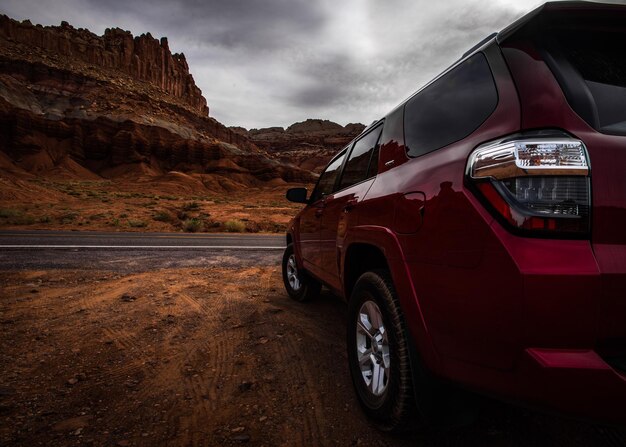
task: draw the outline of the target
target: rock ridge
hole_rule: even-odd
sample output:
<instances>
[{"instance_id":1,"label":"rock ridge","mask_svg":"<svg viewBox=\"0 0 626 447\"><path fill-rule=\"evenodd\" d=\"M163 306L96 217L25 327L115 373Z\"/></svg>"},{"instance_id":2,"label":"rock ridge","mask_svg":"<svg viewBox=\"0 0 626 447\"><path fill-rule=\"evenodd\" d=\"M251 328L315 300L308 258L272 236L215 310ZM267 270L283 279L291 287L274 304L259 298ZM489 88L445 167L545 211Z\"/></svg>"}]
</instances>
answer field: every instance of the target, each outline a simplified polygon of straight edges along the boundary
<instances>
[{"instance_id":1,"label":"rock ridge","mask_svg":"<svg viewBox=\"0 0 626 447\"><path fill-rule=\"evenodd\" d=\"M0 37L10 41L40 48L57 56L69 58L98 66L102 68L121 71L138 80L149 82L169 94L184 101L191 109L204 116L208 115L209 109L200 89L196 85L185 57L182 53L171 54L166 36L158 40L149 33L134 37L130 32L117 28L107 28L103 36L99 36L83 28L74 28L65 21L59 26L32 25L28 20L20 22L12 19L5 15L0 15Z\"/></svg>"}]
</instances>

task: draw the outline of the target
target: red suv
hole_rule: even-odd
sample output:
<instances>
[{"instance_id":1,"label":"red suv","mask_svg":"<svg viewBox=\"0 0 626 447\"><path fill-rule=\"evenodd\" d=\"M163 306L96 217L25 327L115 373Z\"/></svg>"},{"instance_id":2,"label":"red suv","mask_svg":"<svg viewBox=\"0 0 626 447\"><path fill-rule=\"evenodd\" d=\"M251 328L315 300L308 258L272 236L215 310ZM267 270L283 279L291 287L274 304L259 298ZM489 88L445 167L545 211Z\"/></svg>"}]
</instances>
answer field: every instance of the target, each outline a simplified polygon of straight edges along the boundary
<instances>
[{"instance_id":1,"label":"red suv","mask_svg":"<svg viewBox=\"0 0 626 447\"><path fill-rule=\"evenodd\" d=\"M384 430L399 431L420 421L431 422L448 411L444 391L451 385L599 421L625 425L626 421L626 7L580 2L548 3L475 46L452 66L364 132L330 161L309 198L304 187L288 190L287 199L307 204L289 225L282 273L289 296L302 302L317 295L322 284L349 301L347 341L349 367L356 392L365 411Z\"/></svg>"}]
</instances>

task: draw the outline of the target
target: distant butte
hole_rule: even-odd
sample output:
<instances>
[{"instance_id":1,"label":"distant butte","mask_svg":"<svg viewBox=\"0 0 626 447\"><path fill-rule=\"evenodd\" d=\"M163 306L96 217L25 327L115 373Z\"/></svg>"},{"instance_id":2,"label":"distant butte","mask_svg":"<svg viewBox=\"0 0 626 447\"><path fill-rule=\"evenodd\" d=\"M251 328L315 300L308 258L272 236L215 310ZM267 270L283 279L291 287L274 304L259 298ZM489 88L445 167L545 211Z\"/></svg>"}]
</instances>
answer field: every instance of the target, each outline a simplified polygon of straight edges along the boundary
<instances>
[{"instance_id":1,"label":"distant butte","mask_svg":"<svg viewBox=\"0 0 626 447\"><path fill-rule=\"evenodd\" d=\"M316 119L309 119L302 122L294 123L286 129L279 127L246 130L239 127L230 129L247 137L259 147L281 161L294 164L305 170L312 171L317 173L321 172L328 162L330 158L364 130L365 126L359 123L353 123L343 126L328 120Z\"/></svg>"}]
</instances>

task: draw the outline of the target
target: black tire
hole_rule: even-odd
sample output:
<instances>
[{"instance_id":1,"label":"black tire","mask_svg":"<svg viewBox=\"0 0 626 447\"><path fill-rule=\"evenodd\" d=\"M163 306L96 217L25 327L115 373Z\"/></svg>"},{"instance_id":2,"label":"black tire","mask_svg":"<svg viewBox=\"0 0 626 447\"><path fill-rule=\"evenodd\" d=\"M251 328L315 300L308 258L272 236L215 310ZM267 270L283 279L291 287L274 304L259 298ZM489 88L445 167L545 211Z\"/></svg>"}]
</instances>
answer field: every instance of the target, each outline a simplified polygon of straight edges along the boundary
<instances>
[{"instance_id":1,"label":"black tire","mask_svg":"<svg viewBox=\"0 0 626 447\"><path fill-rule=\"evenodd\" d=\"M289 244L286 248L283 256L282 265L282 275L285 288L289 296L296 301L303 302L311 300L319 295L321 288L321 283L308 275L304 270L296 268L295 274L299 281L299 286L296 290L291 282L290 284L288 269L289 269L289 261L294 255L294 251L293 244Z\"/></svg>"},{"instance_id":2,"label":"black tire","mask_svg":"<svg viewBox=\"0 0 626 447\"><path fill-rule=\"evenodd\" d=\"M411 370L410 347L407 337L407 330L394 287L388 272L381 270L364 273L357 281L353 290L349 304L347 336L348 359L351 376L359 401L365 412L381 430L396 433L408 431L424 425L424 419L416 407L413 391L413 380ZM357 320L361 313L362 306L371 306L370 301L374 302L380 311L388 343L389 372L384 390L380 395L376 395L366 381L359 365L359 355L357 351ZM375 350L373 346L374 342L370 340L371 352ZM361 334L360 340L368 339Z\"/></svg>"}]
</instances>

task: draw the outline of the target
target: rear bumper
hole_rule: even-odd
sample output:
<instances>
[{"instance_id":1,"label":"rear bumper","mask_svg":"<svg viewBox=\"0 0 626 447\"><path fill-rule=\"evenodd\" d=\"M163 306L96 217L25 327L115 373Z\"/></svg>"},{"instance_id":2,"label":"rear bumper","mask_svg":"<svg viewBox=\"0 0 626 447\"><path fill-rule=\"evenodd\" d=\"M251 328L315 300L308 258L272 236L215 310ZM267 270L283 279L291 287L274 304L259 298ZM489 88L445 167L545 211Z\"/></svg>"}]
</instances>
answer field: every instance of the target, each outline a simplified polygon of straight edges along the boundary
<instances>
[{"instance_id":1,"label":"rear bumper","mask_svg":"<svg viewBox=\"0 0 626 447\"><path fill-rule=\"evenodd\" d=\"M444 360L447 373L446 378L481 393L543 411L554 412L575 418L600 423L626 427L626 376L614 369L592 350L529 348L524 350L514 369L506 371L499 370L448 358Z\"/></svg>"},{"instance_id":2,"label":"rear bumper","mask_svg":"<svg viewBox=\"0 0 626 447\"><path fill-rule=\"evenodd\" d=\"M516 265L523 287L520 321L520 348L513 368L504 374L507 383L503 393L519 398L528 404L595 421L626 426L626 372L622 368L622 358L626 352L626 246L611 246L611 262L607 262L607 256L602 249L586 241L522 240L494 228Z\"/></svg>"},{"instance_id":3,"label":"rear bumper","mask_svg":"<svg viewBox=\"0 0 626 447\"><path fill-rule=\"evenodd\" d=\"M563 413L598 421L620 425L626 425L626 377L609 365L594 350L571 350L537 349L525 349L523 360L516 375L523 386L522 390L525 402L556 410Z\"/></svg>"},{"instance_id":4,"label":"rear bumper","mask_svg":"<svg viewBox=\"0 0 626 447\"><path fill-rule=\"evenodd\" d=\"M520 238L507 232L495 223L492 227L495 239L476 267L460 269L446 265L410 265L413 280L426 312L426 324L441 362L430 369L437 374L475 390L534 407L551 410L579 418L626 427L626 373L623 366L626 350L626 247L611 246L610 256L597 256L591 242Z\"/></svg>"}]
</instances>

